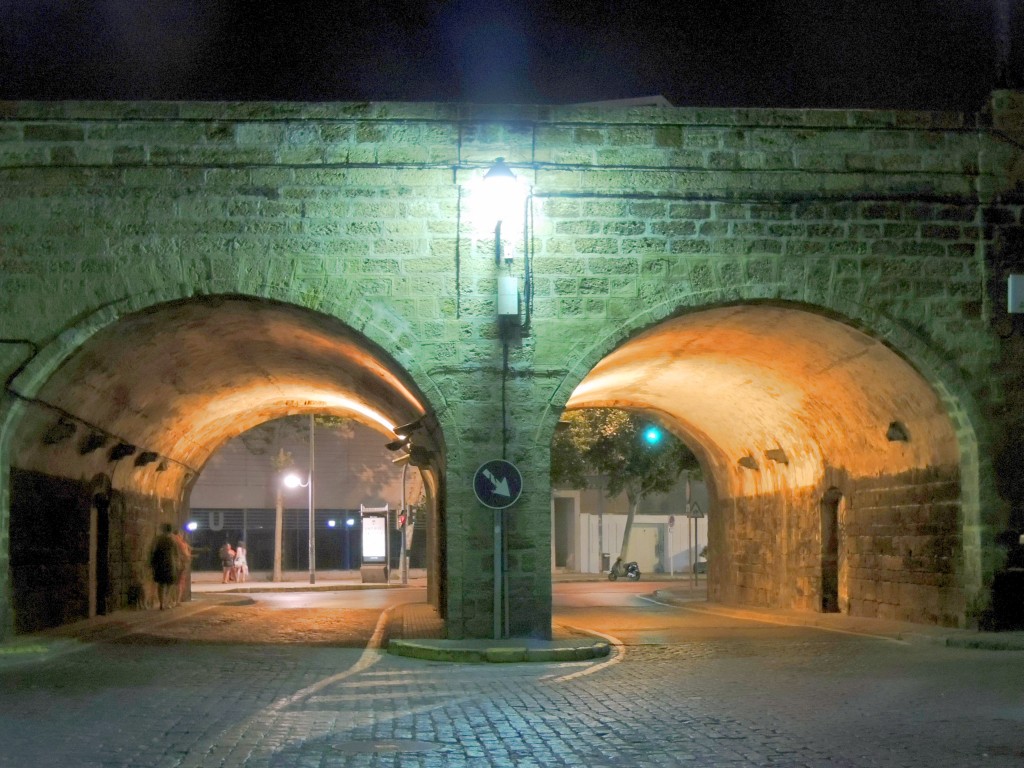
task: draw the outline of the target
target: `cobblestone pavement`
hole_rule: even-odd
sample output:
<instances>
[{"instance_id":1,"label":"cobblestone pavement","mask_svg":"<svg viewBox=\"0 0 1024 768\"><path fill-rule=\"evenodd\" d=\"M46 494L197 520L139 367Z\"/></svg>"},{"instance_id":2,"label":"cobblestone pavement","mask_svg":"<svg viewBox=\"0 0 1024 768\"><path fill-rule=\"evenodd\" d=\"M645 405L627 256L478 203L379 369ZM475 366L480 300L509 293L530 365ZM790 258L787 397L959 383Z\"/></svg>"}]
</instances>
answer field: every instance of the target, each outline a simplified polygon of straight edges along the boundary
<instances>
[{"instance_id":1,"label":"cobblestone pavement","mask_svg":"<svg viewBox=\"0 0 1024 768\"><path fill-rule=\"evenodd\" d=\"M587 768L679 766L863 766L870 767L1022 766L1024 755L1024 653L951 649L934 645L893 642L796 627L778 627L673 608L635 605L573 612L572 622L597 624L626 643L611 660L562 664L464 665L425 662L326 643L332 626L348 622L354 636L383 627L363 610L338 618L260 611L258 605L234 605L201 611L120 637L109 632L45 662L0 668L0 766L164 767L203 768L218 766L301 767L581 766ZM318 632L313 644L266 644L287 626L310 626Z\"/></svg>"}]
</instances>

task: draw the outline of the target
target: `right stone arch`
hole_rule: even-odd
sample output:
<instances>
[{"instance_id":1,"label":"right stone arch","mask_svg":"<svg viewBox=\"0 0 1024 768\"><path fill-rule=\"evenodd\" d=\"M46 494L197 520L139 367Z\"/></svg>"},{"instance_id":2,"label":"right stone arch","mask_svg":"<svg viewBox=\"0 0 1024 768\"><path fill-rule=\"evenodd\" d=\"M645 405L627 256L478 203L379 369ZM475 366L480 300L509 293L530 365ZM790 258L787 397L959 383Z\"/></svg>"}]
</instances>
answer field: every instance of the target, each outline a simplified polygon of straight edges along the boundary
<instances>
[{"instance_id":1,"label":"right stone arch","mask_svg":"<svg viewBox=\"0 0 1024 768\"><path fill-rule=\"evenodd\" d=\"M573 390L566 408L627 407L655 414L689 443L701 459L715 499L710 520L709 597L723 602L817 610L842 609L850 614L964 626L982 591L977 446L969 410L953 392L966 392L958 383L924 373L878 338L815 308L797 304L745 303L698 309L662 320L624 342L599 360ZM842 535L836 557L842 565L842 594L824 595L821 520L823 499L842 496Z\"/></svg>"}]
</instances>

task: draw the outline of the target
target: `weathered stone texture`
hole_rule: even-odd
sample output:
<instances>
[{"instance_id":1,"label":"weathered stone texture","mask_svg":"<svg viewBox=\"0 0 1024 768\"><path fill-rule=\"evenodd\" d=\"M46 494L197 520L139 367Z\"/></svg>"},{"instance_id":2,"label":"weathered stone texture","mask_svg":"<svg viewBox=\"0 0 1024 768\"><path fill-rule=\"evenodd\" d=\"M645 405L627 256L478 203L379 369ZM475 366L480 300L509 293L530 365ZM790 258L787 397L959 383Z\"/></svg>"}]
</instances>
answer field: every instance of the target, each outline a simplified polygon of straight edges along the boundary
<instances>
[{"instance_id":1,"label":"weathered stone texture","mask_svg":"<svg viewBox=\"0 0 1024 768\"><path fill-rule=\"evenodd\" d=\"M502 365L495 323L492 232L471 219L472 178L501 155L530 181L530 335L511 354L508 454L530 468L531 485L510 526L515 630L540 633L550 615L547 561L549 546L546 451L565 381L578 379L616 342L683 309L747 301L790 302L840 317L907 354L903 340L913 338L928 359L915 360L934 387L949 386L949 403L974 403L956 428L984 456L1003 431L988 408L1017 398L1021 389L988 324L999 303L985 283L992 251L1021 227L1021 152L1002 137L1024 131L1020 94L1000 93L994 99L991 131L972 116L893 111L662 109L381 104L153 104L29 103L0 105L0 337L52 341L106 306L145 307L198 294L234 293L274 298L335 315L421 377L448 443L447 590L453 635L490 632L489 523L464 485L481 455L500 454L500 401L493 390ZM870 508L860 490L851 503L850 610L947 622L963 612L964 595L927 579L958 578L957 547L968 546L943 527L956 512L957 490L948 487L926 521L915 518L893 497L877 501L878 515L903 533L858 532ZM808 607L817 599L810 528L817 515L816 491L799 489L788 500L723 499L720 533L731 564L712 563L722 599ZM973 515L993 516L982 528L988 531L1006 511L983 464L975 464ZM746 527L763 512L791 539L785 555ZM525 283L522 232L510 235L515 272ZM1021 269L1021 253L1009 249L1000 269ZM960 377L943 383L940 368Z\"/></svg>"}]
</instances>

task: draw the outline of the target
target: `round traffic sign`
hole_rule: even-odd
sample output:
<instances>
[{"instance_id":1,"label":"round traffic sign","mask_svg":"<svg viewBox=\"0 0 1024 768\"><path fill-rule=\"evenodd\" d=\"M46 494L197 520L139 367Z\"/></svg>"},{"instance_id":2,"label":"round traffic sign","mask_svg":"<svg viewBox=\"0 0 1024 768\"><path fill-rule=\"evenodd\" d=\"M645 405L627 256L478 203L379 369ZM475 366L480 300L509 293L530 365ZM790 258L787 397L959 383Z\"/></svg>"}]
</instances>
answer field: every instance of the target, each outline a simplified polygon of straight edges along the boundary
<instances>
[{"instance_id":1,"label":"round traffic sign","mask_svg":"<svg viewBox=\"0 0 1024 768\"><path fill-rule=\"evenodd\" d=\"M492 509L502 509L513 505L521 495L522 489L522 477L517 467L511 463L503 460L494 460L483 463L474 474L474 491L480 503Z\"/></svg>"}]
</instances>

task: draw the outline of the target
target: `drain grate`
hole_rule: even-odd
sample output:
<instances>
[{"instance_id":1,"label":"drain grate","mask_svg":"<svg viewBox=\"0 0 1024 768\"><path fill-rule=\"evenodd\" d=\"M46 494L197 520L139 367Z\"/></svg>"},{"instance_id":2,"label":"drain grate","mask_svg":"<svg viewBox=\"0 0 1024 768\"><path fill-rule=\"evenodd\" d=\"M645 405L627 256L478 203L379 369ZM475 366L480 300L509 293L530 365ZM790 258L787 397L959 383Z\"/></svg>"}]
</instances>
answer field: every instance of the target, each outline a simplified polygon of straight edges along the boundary
<instances>
[{"instance_id":1,"label":"drain grate","mask_svg":"<svg viewBox=\"0 0 1024 768\"><path fill-rule=\"evenodd\" d=\"M376 740L370 740L352 741L333 744L332 748L336 751L347 755L386 753L419 752L426 752L441 749L442 745L437 743L403 739L380 739Z\"/></svg>"}]
</instances>

